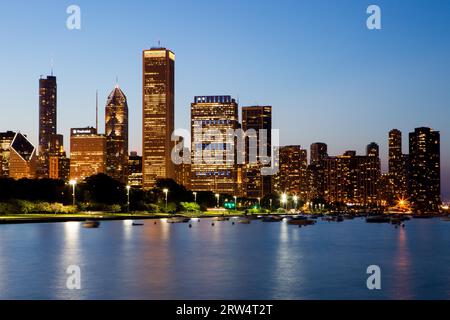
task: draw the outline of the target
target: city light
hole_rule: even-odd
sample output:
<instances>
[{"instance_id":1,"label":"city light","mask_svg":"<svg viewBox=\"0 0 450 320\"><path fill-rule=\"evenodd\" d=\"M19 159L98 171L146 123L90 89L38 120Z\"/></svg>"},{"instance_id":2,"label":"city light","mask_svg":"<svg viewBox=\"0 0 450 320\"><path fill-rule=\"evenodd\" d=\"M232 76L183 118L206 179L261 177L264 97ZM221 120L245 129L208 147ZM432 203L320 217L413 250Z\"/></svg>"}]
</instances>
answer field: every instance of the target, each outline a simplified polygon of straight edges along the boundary
<instances>
[{"instance_id":1,"label":"city light","mask_svg":"<svg viewBox=\"0 0 450 320\"><path fill-rule=\"evenodd\" d=\"M73 189L72 192L73 202L73 206L77 205L76 204L76 189L77 181L75 180L70 180L69 183L69 185L71 185Z\"/></svg>"},{"instance_id":2,"label":"city light","mask_svg":"<svg viewBox=\"0 0 450 320\"><path fill-rule=\"evenodd\" d=\"M165 188L164 190L163 188L163 191L165 195L165 210L167 214L168 202L168 197L169 189Z\"/></svg>"}]
</instances>

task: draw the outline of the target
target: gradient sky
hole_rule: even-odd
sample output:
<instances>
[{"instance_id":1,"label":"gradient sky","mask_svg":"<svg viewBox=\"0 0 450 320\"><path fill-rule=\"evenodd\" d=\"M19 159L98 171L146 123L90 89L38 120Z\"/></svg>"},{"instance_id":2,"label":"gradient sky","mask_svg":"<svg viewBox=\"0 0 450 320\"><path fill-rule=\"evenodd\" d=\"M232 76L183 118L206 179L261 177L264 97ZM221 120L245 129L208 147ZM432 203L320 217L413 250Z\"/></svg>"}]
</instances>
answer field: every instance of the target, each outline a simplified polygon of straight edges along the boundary
<instances>
[{"instance_id":1,"label":"gradient sky","mask_svg":"<svg viewBox=\"0 0 450 320\"><path fill-rule=\"evenodd\" d=\"M100 127L103 132L104 104L118 77L120 85L127 96L130 110L130 143L133 150L141 151L141 51L157 45L158 41L176 53L176 127L189 129L190 105L195 95L231 95L239 100L241 106L258 104L273 105L274 128L281 128L281 144L299 144L308 149L311 142L322 141L329 145L329 154L334 155L352 149L362 154L368 142L374 141L380 144L384 170L386 169L387 137L389 129L398 128L404 133L404 152L407 152L407 133L419 126L429 126L441 132L444 199L450 199L450 107L450 1L439 0L339 1L297 0L257 1L248 0L168 1L164 0L132 1L81 1L41 0L38 5L33 2L0 0L0 38L2 45L0 52L1 70L0 131L17 130L27 134L37 144L38 122L38 80L40 75L48 75L53 57L55 74L58 78L58 132L64 134L68 151L69 128L95 125L95 90L100 90ZM371 31L366 28L366 10L369 4L378 4L382 10L382 31ZM82 13L82 30L72 32L66 28L66 8L72 4L80 5Z\"/></svg>"}]
</instances>

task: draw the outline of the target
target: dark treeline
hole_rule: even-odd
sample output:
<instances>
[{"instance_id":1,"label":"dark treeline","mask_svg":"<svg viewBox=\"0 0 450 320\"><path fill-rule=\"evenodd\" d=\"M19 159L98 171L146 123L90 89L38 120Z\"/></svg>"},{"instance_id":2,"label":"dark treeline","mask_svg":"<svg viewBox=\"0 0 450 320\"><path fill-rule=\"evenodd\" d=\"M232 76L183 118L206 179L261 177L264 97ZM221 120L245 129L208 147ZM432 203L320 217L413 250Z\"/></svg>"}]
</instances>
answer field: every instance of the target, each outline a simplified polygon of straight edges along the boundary
<instances>
[{"instance_id":1,"label":"dark treeline","mask_svg":"<svg viewBox=\"0 0 450 320\"><path fill-rule=\"evenodd\" d=\"M33 202L37 202L60 203L66 205L72 205L72 186L60 180L42 179L27 179L15 180L3 177L0 181L0 202L9 202L17 200L23 200ZM81 210L103 210L113 205L119 205L123 212L127 206L127 190L125 185L104 174L99 174L88 178L83 182L76 185L76 203ZM133 187L130 191L130 211L164 211L166 208L164 189L169 189L167 211L174 212L181 210L181 202L194 202L194 194L183 186L170 179L162 179L157 181L156 187L151 190L144 190ZM203 210L209 207L214 207L217 201L213 192L197 192L197 202ZM232 199L232 195L227 198Z\"/></svg>"}]
</instances>

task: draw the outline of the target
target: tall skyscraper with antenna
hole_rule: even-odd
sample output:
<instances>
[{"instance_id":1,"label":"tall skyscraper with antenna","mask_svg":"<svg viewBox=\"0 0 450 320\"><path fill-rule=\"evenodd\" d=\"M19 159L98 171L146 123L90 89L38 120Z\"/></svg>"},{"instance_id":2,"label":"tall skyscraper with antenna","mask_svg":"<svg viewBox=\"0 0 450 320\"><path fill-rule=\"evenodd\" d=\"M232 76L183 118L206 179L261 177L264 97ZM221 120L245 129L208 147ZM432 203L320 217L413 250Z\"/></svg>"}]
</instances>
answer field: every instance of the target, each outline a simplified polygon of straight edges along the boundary
<instances>
[{"instance_id":1,"label":"tall skyscraper with antenna","mask_svg":"<svg viewBox=\"0 0 450 320\"><path fill-rule=\"evenodd\" d=\"M39 79L39 154L39 163L38 176L43 177L48 177L49 169L49 156L54 146L52 146L52 137L57 134L57 81L52 70L52 75Z\"/></svg>"},{"instance_id":2,"label":"tall skyscraper with antenna","mask_svg":"<svg viewBox=\"0 0 450 320\"><path fill-rule=\"evenodd\" d=\"M115 179L124 183L127 181L128 148L128 108L126 96L117 83L115 87L108 97L108 98L105 110L105 124L106 146L106 173Z\"/></svg>"}]
</instances>

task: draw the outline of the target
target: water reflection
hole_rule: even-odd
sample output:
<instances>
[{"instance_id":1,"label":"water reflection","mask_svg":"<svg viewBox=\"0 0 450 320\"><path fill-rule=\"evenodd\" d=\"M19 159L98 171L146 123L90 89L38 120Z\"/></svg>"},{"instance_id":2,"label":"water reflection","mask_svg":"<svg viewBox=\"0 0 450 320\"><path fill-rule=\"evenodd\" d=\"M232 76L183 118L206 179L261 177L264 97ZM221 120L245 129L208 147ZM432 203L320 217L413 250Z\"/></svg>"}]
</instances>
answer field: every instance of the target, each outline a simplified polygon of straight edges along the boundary
<instances>
[{"instance_id":1,"label":"water reflection","mask_svg":"<svg viewBox=\"0 0 450 320\"><path fill-rule=\"evenodd\" d=\"M396 284L396 288L394 292L394 299L414 299L413 295L411 291L411 283L413 280L411 274L411 265L410 256L407 239L407 231L403 228L399 228L398 232L397 243L397 251L395 259L395 268L394 272L397 279Z\"/></svg>"}]
</instances>

